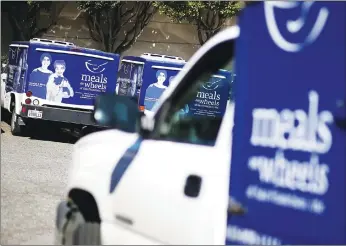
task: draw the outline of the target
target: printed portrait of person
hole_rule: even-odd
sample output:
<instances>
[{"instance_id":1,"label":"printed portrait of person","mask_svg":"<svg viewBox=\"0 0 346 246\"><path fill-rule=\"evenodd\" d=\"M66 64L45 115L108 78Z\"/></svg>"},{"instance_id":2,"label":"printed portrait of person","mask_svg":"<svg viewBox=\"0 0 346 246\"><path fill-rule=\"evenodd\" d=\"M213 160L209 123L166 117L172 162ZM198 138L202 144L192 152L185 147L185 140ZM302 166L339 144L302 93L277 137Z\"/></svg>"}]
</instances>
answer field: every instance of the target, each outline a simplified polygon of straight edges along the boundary
<instances>
[{"instance_id":1,"label":"printed portrait of person","mask_svg":"<svg viewBox=\"0 0 346 246\"><path fill-rule=\"evenodd\" d=\"M36 96L40 98L45 98L46 89L46 85L48 81L49 77L53 72L47 68L50 66L52 59L50 54L48 53L43 53L40 57L41 66L37 68L33 69L29 76L29 83L30 85L35 87L34 96Z\"/></svg>"},{"instance_id":2,"label":"printed portrait of person","mask_svg":"<svg viewBox=\"0 0 346 246\"><path fill-rule=\"evenodd\" d=\"M157 100L159 99L161 95L167 88L168 87L164 85L164 83L166 80L167 76L167 72L164 70L158 70L156 73L157 82L154 83L149 86L146 90L144 101L145 111L152 111L152 109Z\"/></svg>"},{"instance_id":3,"label":"printed portrait of person","mask_svg":"<svg viewBox=\"0 0 346 246\"><path fill-rule=\"evenodd\" d=\"M61 103L63 98L69 98L74 96L74 92L68 80L64 75L64 73L66 69L66 64L64 60L57 60L54 62L54 66L55 72L49 77L46 88L46 99L53 102L60 103Z\"/></svg>"}]
</instances>

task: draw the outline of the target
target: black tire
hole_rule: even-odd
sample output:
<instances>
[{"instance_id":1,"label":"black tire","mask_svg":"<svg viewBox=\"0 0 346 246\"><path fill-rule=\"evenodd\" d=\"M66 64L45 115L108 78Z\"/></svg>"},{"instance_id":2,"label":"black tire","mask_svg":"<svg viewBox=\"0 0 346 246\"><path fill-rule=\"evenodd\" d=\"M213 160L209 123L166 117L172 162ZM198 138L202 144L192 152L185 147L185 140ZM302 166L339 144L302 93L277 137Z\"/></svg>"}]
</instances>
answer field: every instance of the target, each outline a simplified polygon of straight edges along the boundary
<instances>
[{"instance_id":1,"label":"black tire","mask_svg":"<svg viewBox=\"0 0 346 246\"><path fill-rule=\"evenodd\" d=\"M9 112L5 109L2 107L1 108L1 121L8 123L9 123L9 118L10 118L9 116Z\"/></svg>"},{"instance_id":2,"label":"black tire","mask_svg":"<svg viewBox=\"0 0 346 246\"><path fill-rule=\"evenodd\" d=\"M18 136L22 135L23 131L23 127L19 125L18 120L19 116L16 113L14 108L13 107L12 113L10 125L12 135L17 136Z\"/></svg>"}]
</instances>

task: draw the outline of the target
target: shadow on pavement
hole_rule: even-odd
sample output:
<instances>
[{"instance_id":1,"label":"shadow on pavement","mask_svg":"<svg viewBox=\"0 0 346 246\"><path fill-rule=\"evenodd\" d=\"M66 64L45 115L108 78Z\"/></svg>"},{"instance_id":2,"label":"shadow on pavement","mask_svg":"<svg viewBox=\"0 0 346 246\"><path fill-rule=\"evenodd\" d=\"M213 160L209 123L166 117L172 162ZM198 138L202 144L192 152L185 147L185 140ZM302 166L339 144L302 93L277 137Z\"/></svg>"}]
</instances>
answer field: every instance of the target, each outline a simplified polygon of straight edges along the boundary
<instances>
[{"instance_id":1,"label":"shadow on pavement","mask_svg":"<svg viewBox=\"0 0 346 246\"><path fill-rule=\"evenodd\" d=\"M22 137L28 137L29 139L42 141L46 141L66 143L74 144L80 137L56 126L56 125L48 123L44 124L36 124L32 126L25 130L21 136ZM6 133L7 133L11 134L10 129L10 117L5 112L5 115L2 111L1 118L1 134Z\"/></svg>"},{"instance_id":2,"label":"shadow on pavement","mask_svg":"<svg viewBox=\"0 0 346 246\"><path fill-rule=\"evenodd\" d=\"M93 132L103 130L99 129L88 130L89 128L85 130L81 131L67 129L61 128L63 126L53 123L55 122L41 122L39 121L34 124L28 126L20 137L27 137L32 140L45 141L57 142L74 144L78 139ZM11 116L9 113L2 110L1 113L1 133L7 133L11 134L10 129L10 120Z\"/></svg>"},{"instance_id":3,"label":"shadow on pavement","mask_svg":"<svg viewBox=\"0 0 346 246\"><path fill-rule=\"evenodd\" d=\"M29 130L31 131L27 133L27 136L32 140L46 141L57 142L74 144L79 138L70 134L62 129L61 128L57 128L53 126L54 127L52 127L48 129L48 127L37 129L38 128L32 129Z\"/></svg>"}]
</instances>

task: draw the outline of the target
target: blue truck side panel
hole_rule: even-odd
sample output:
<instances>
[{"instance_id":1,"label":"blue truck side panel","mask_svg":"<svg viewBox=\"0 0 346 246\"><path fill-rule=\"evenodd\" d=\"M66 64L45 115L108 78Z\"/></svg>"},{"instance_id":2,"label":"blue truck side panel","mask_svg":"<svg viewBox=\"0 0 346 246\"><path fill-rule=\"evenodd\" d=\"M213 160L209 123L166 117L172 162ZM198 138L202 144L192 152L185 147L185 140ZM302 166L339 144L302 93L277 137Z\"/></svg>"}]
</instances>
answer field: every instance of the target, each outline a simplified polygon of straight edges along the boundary
<instances>
[{"instance_id":1,"label":"blue truck side panel","mask_svg":"<svg viewBox=\"0 0 346 246\"><path fill-rule=\"evenodd\" d=\"M206 116L221 117L224 115L229 95L229 88L232 74L228 71L223 70L223 71L220 70L215 76L211 77L209 81L203 83L197 92L195 99L190 102L187 106L185 106L184 112L190 115L197 116Z\"/></svg>"},{"instance_id":2,"label":"blue truck side panel","mask_svg":"<svg viewBox=\"0 0 346 246\"><path fill-rule=\"evenodd\" d=\"M61 76L56 76L52 81L57 85L62 85L60 80L69 82L74 94L68 98L64 98L56 103L63 103L75 105L93 105L95 96L105 92L113 93L115 89L119 59L119 55L73 46L65 46L50 44L45 44L34 42L25 42L29 45L28 54L28 69L25 90L33 91L33 95L46 100L48 79L57 72L56 69L62 65L66 68ZM42 69L43 65L43 59L49 59L49 65L47 69ZM62 89L70 93L66 88Z\"/></svg>"},{"instance_id":3,"label":"blue truck side panel","mask_svg":"<svg viewBox=\"0 0 346 246\"><path fill-rule=\"evenodd\" d=\"M157 100L161 95L166 88L159 88L154 85L158 82L158 77L161 76L164 80L163 85L167 88L172 80L179 72L185 64L167 63L147 60L144 66L143 79L142 87L141 87L139 99L139 106L145 106L146 109L151 110Z\"/></svg>"},{"instance_id":4,"label":"blue truck side panel","mask_svg":"<svg viewBox=\"0 0 346 246\"><path fill-rule=\"evenodd\" d=\"M117 84L117 94L131 96L138 95L138 106L150 111L163 92L170 84L172 80L181 70L184 66L185 62L172 62L156 60L145 57L126 56L123 57L118 79ZM201 87L196 95L196 98L193 100L182 109L181 113L197 116L223 116L229 95L229 88L232 78L232 73L225 70L220 70L216 75L212 77L210 81L206 81Z\"/></svg>"},{"instance_id":5,"label":"blue truck side panel","mask_svg":"<svg viewBox=\"0 0 346 246\"><path fill-rule=\"evenodd\" d=\"M345 127L338 123L341 118L345 124L346 114L346 70L346 2L292 2L288 5L282 6L278 3L267 1L246 8L240 17L239 22L241 31L236 46L236 67L237 79L235 99L235 119L232 149L230 188L230 196L248 210L244 216L233 216L228 218L228 223L226 244L283 244L287 245L302 244L346 244L346 134Z\"/></svg>"},{"instance_id":6,"label":"blue truck side panel","mask_svg":"<svg viewBox=\"0 0 346 246\"><path fill-rule=\"evenodd\" d=\"M162 61L148 57L126 56L123 57L119 72L119 76L117 82L117 89L116 93L120 95L134 96L135 94L138 98L138 104L140 108L145 106L147 110L151 110L156 101L157 101L165 89L169 86L170 82L184 66L186 62ZM158 82L158 78L159 74L164 79L163 84L160 86Z\"/></svg>"}]
</instances>

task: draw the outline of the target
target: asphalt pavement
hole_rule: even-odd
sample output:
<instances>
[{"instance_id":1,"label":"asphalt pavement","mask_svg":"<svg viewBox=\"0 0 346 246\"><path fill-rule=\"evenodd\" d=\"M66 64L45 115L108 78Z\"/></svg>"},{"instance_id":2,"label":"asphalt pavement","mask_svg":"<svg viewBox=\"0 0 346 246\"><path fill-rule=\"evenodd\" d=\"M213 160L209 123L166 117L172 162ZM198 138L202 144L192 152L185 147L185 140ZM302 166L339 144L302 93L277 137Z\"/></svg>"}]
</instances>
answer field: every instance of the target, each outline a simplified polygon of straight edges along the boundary
<instances>
[{"instance_id":1,"label":"asphalt pavement","mask_svg":"<svg viewBox=\"0 0 346 246\"><path fill-rule=\"evenodd\" d=\"M1 240L0 245L18 244L35 245L52 245L54 232L54 223L57 203L63 198L67 180L67 175L73 143L76 139L71 136L62 132L50 132L38 130L33 137L22 137L12 136L8 123L1 121Z\"/></svg>"}]
</instances>

